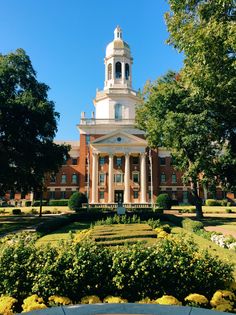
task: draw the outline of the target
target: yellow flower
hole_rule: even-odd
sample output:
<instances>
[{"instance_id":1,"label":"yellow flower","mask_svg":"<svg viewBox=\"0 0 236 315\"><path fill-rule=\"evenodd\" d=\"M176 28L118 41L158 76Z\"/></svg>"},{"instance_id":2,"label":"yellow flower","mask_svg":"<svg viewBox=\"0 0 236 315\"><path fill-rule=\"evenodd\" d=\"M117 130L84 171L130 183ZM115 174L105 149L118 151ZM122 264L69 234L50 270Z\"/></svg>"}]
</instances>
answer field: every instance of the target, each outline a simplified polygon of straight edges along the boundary
<instances>
[{"instance_id":1,"label":"yellow flower","mask_svg":"<svg viewBox=\"0 0 236 315\"><path fill-rule=\"evenodd\" d=\"M236 301L236 297L234 293L230 291L226 290L219 290L215 292L210 302L211 306L215 307L221 304L224 304L229 302L230 301Z\"/></svg>"},{"instance_id":2,"label":"yellow flower","mask_svg":"<svg viewBox=\"0 0 236 315\"><path fill-rule=\"evenodd\" d=\"M102 303L102 302L98 296L92 295L90 296L86 296L81 299L81 304L89 304Z\"/></svg>"},{"instance_id":3,"label":"yellow flower","mask_svg":"<svg viewBox=\"0 0 236 315\"><path fill-rule=\"evenodd\" d=\"M168 237L169 234L167 232L163 231L159 232L157 236L159 237L157 238L164 238Z\"/></svg>"},{"instance_id":4,"label":"yellow flower","mask_svg":"<svg viewBox=\"0 0 236 315\"><path fill-rule=\"evenodd\" d=\"M14 304L18 301L16 299L9 296L3 296L1 297L0 298L0 314L9 315L13 315Z\"/></svg>"},{"instance_id":5,"label":"yellow flower","mask_svg":"<svg viewBox=\"0 0 236 315\"><path fill-rule=\"evenodd\" d=\"M127 300L120 297L108 296L103 300L103 303L128 303L128 302Z\"/></svg>"},{"instance_id":6,"label":"yellow flower","mask_svg":"<svg viewBox=\"0 0 236 315\"><path fill-rule=\"evenodd\" d=\"M72 304L72 301L68 298L67 297L52 295L54 296L50 296L48 300L48 301L54 303L52 304L61 305L67 305Z\"/></svg>"},{"instance_id":7,"label":"yellow flower","mask_svg":"<svg viewBox=\"0 0 236 315\"><path fill-rule=\"evenodd\" d=\"M155 231L158 233L162 232L164 230L162 228L158 227L159 228L155 228Z\"/></svg>"},{"instance_id":8,"label":"yellow flower","mask_svg":"<svg viewBox=\"0 0 236 315\"><path fill-rule=\"evenodd\" d=\"M222 303L218 305L214 308L213 309L217 311L228 312L226 311L230 312L228 311L233 311L233 307L232 302L225 302L223 303Z\"/></svg>"},{"instance_id":9,"label":"yellow flower","mask_svg":"<svg viewBox=\"0 0 236 315\"><path fill-rule=\"evenodd\" d=\"M154 304L155 302L155 301L150 299L150 298L147 297L143 299L137 302L137 303L142 304Z\"/></svg>"},{"instance_id":10,"label":"yellow flower","mask_svg":"<svg viewBox=\"0 0 236 315\"><path fill-rule=\"evenodd\" d=\"M22 307L23 311L23 312L27 312L40 309L44 309L48 307L44 304L43 298L37 297L39 296L35 294L31 296L25 299L24 299Z\"/></svg>"},{"instance_id":11,"label":"yellow flower","mask_svg":"<svg viewBox=\"0 0 236 315\"><path fill-rule=\"evenodd\" d=\"M172 296L168 295L163 295L162 297L156 300L157 305L158 304L171 305L182 305L182 304L179 300Z\"/></svg>"},{"instance_id":12,"label":"yellow flower","mask_svg":"<svg viewBox=\"0 0 236 315\"><path fill-rule=\"evenodd\" d=\"M194 293L195 294L191 294L186 297L185 300L188 303L193 303L199 305L207 305L209 301L208 300L204 295L202 295Z\"/></svg>"}]
</instances>

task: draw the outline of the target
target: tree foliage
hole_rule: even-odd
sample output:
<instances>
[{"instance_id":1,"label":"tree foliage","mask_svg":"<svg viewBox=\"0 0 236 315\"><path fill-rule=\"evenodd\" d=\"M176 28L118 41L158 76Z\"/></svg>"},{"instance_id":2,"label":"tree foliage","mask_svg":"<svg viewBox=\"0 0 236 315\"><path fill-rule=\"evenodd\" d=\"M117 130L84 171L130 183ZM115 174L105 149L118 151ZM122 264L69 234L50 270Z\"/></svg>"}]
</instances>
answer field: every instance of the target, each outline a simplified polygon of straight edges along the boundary
<instances>
[{"instance_id":1,"label":"tree foliage","mask_svg":"<svg viewBox=\"0 0 236 315\"><path fill-rule=\"evenodd\" d=\"M54 102L48 100L48 93L49 87L43 83L37 82L36 73L29 58L23 49L17 49L16 52L5 55L0 55L0 163L1 167L0 178L0 193L4 194L8 190L28 191L36 188L42 186L42 182L45 172L56 171L61 166L68 151L68 146L54 144L53 139L57 130L57 122L59 115L55 110Z\"/></svg>"},{"instance_id":2,"label":"tree foliage","mask_svg":"<svg viewBox=\"0 0 236 315\"><path fill-rule=\"evenodd\" d=\"M185 55L184 65L179 73L170 72L155 82L146 84L143 95L143 102L137 112L137 120L139 127L146 131L150 145L154 147L162 145L171 149L176 166L184 173L183 179L185 183L191 183L192 191L197 209L197 215L201 217L201 201L197 190L199 182L205 185L212 185L216 180L220 180L223 185L234 186L236 177L232 175L236 168L236 92L235 30L235 1L223 0L215 1L185 0L181 1L169 0L170 10L166 15L167 24L170 35L168 42Z\"/></svg>"}]
</instances>

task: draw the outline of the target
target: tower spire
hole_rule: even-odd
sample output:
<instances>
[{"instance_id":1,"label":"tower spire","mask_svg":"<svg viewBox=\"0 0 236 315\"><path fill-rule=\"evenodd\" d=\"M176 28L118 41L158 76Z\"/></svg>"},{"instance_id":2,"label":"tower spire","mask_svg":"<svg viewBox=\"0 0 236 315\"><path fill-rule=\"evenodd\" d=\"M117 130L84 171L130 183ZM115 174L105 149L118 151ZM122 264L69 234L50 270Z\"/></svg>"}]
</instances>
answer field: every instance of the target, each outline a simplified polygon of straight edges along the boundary
<instances>
[{"instance_id":1,"label":"tower spire","mask_svg":"<svg viewBox=\"0 0 236 315\"><path fill-rule=\"evenodd\" d=\"M118 24L114 31L114 39L122 39L122 30Z\"/></svg>"}]
</instances>

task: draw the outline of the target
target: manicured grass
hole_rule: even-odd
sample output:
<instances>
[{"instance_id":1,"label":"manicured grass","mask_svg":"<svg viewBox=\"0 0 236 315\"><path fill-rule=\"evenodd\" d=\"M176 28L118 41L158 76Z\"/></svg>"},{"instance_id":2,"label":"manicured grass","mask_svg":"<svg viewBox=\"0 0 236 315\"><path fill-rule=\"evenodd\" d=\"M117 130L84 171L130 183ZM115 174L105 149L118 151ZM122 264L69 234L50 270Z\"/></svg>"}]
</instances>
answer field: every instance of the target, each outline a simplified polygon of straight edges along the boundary
<instances>
[{"instance_id":1,"label":"manicured grass","mask_svg":"<svg viewBox=\"0 0 236 315\"><path fill-rule=\"evenodd\" d=\"M184 235L191 237L201 249L206 250L208 250L211 254L215 256L215 255L219 256L219 258L227 262L233 263L235 264L234 273L234 277L236 280L236 253L235 251L223 248L208 240L191 232L185 230L179 227L176 227L172 228L172 233L173 233L181 238Z\"/></svg>"},{"instance_id":2,"label":"manicured grass","mask_svg":"<svg viewBox=\"0 0 236 315\"><path fill-rule=\"evenodd\" d=\"M35 225L36 225L46 220L52 220L53 218L44 217L42 218L37 217L19 216L1 216L0 219L0 236L12 232L22 229L31 229L35 227Z\"/></svg>"},{"instance_id":3,"label":"manicured grass","mask_svg":"<svg viewBox=\"0 0 236 315\"><path fill-rule=\"evenodd\" d=\"M203 213L226 213L226 209L231 209L233 213L236 213L236 206L203 206L202 209L203 209ZM174 206L173 205L172 210L187 209L192 209L196 208L192 205L187 205L189 206L182 205L184 206Z\"/></svg>"},{"instance_id":4,"label":"manicured grass","mask_svg":"<svg viewBox=\"0 0 236 315\"><path fill-rule=\"evenodd\" d=\"M95 226L90 236L91 239L95 241L100 245L105 245L109 246L129 244L134 244L138 242L142 242L146 245L150 245L156 242L157 238L157 235L148 224L143 223L139 224L119 224L109 225Z\"/></svg>"},{"instance_id":5,"label":"manicured grass","mask_svg":"<svg viewBox=\"0 0 236 315\"><path fill-rule=\"evenodd\" d=\"M42 245L48 244L49 243L52 245L58 245L60 241L65 240L63 241L69 240L71 233L75 233L89 228L91 223L89 222L75 222L73 223L55 231L55 232L48 234L44 236L37 240L36 244L37 246Z\"/></svg>"}]
</instances>

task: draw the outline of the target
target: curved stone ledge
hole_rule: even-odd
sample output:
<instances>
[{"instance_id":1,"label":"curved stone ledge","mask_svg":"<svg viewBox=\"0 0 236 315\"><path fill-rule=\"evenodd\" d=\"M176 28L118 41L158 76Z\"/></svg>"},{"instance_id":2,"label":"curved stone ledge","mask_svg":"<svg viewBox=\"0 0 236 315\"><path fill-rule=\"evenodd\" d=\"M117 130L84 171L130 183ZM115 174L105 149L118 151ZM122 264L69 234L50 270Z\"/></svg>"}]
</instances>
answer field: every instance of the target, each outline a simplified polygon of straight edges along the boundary
<instances>
[{"instance_id":1,"label":"curved stone ledge","mask_svg":"<svg viewBox=\"0 0 236 315\"><path fill-rule=\"evenodd\" d=\"M113 304L104 304L94 304L88 305L88 304L59 307L50 308L42 310L35 311L24 313L30 315L98 315L96 314L102 315L113 314L120 315L125 314L127 315L132 314L141 315L139 314L160 315L219 315L234 314L232 313L219 312L201 308L197 308L184 306L172 306L152 304L139 304L135 303Z\"/></svg>"}]
</instances>

